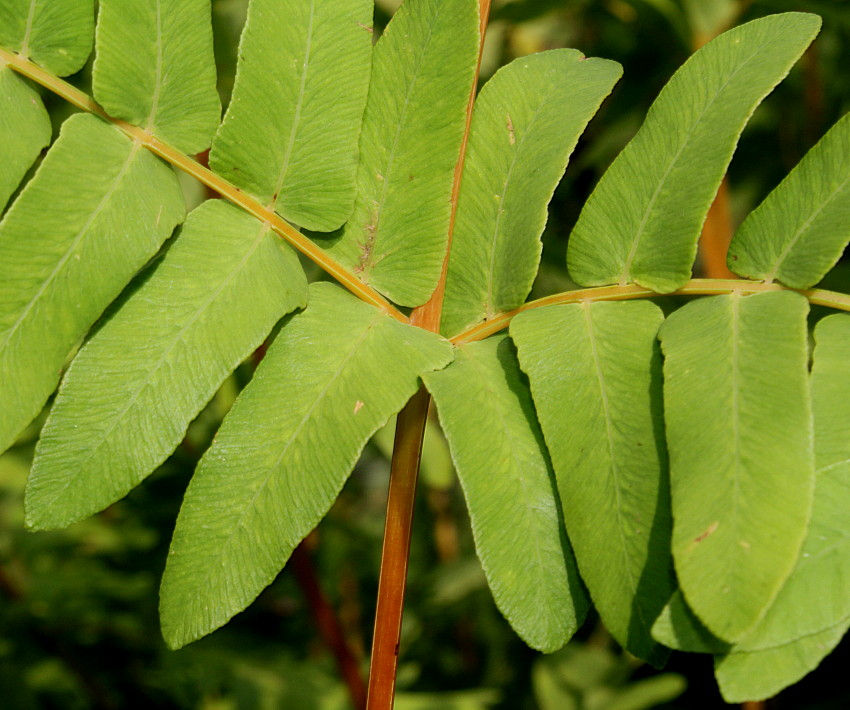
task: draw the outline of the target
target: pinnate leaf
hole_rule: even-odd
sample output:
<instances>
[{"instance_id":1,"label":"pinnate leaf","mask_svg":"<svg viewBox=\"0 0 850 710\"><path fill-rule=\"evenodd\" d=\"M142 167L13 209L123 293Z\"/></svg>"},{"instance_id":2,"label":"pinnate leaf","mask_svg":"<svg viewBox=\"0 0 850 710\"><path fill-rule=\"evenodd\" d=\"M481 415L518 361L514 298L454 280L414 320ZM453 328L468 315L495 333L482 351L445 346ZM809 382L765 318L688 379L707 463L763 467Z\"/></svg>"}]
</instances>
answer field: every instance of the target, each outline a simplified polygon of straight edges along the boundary
<instances>
[{"instance_id":1,"label":"pinnate leaf","mask_svg":"<svg viewBox=\"0 0 850 710\"><path fill-rule=\"evenodd\" d=\"M850 114L836 124L785 179L743 223L731 242L728 258L729 268L741 276L769 281L778 280L792 288L805 289L819 282L839 259L850 238Z\"/></svg>"},{"instance_id":2,"label":"pinnate leaf","mask_svg":"<svg viewBox=\"0 0 850 710\"><path fill-rule=\"evenodd\" d=\"M213 50L209 0L100 0L96 39L97 52L93 72L93 90L95 98L111 115L143 128L180 151L195 154L207 148L220 119L220 103L216 88L216 73Z\"/></svg>"},{"instance_id":3,"label":"pinnate leaf","mask_svg":"<svg viewBox=\"0 0 850 710\"><path fill-rule=\"evenodd\" d=\"M466 113L477 59L479 40L478 4L472 0L408 0L396 12L374 50L372 75L360 142L360 152L354 212L341 234L328 241L328 251L366 282L401 305L414 306L424 303L436 287L442 268L447 241L453 179L466 122Z\"/></svg>"},{"instance_id":4,"label":"pinnate leaf","mask_svg":"<svg viewBox=\"0 0 850 710\"><path fill-rule=\"evenodd\" d=\"M272 344L253 379L234 404L190 484L178 519L162 584L161 615L165 641L175 649L215 629L245 607L274 579L299 541L317 524L336 498L366 442L417 389L419 374L446 366L452 357L451 346L437 335L401 323L331 285L322 283L311 286L308 309L292 318Z\"/></svg>"},{"instance_id":5,"label":"pinnate leaf","mask_svg":"<svg viewBox=\"0 0 850 710\"><path fill-rule=\"evenodd\" d=\"M667 655L650 637L650 627L674 589L669 546L669 511L660 390L660 355L655 337L663 318L661 310L649 302L625 303L610 302L537 308L518 315L511 323L511 335L517 345L520 364L529 377L536 407L555 471L567 529L584 580L600 616L617 641L634 654L658 665Z\"/></svg>"},{"instance_id":6,"label":"pinnate leaf","mask_svg":"<svg viewBox=\"0 0 850 710\"><path fill-rule=\"evenodd\" d=\"M811 412L807 368L807 299L793 292L770 292L744 297L737 293L694 301L672 314L661 329L665 380L664 397L674 522L673 551L677 575L687 603L712 633L727 642L739 641L761 619L793 569L809 521L814 483Z\"/></svg>"},{"instance_id":7,"label":"pinnate leaf","mask_svg":"<svg viewBox=\"0 0 850 710\"><path fill-rule=\"evenodd\" d=\"M167 457L184 437L187 427L231 371L259 345L282 315L306 303L307 283L296 256L272 231L256 219L223 201L207 201L189 215L179 237L153 273L80 351L69 369L41 435L27 489L27 524L33 528L60 527L102 509L127 493Z\"/></svg>"},{"instance_id":8,"label":"pinnate leaf","mask_svg":"<svg viewBox=\"0 0 850 710\"><path fill-rule=\"evenodd\" d=\"M0 66L0 106L4 107L0 115L0 165L4 166L0 174L0 213L20 182L43 148L49 144L52 133L50 120L38 95L20 78L10 68Z\"/></svg>"},{"instance_id":9,"label":"pinnate leaf","mask_svg":"<svg viewBox=\"0 0 850 710\"><path fill-rule=\"evenodd\" d=\"M4 451L39 411L58 382L63 363L76 344L137 271L153 255L183 217L185 206L175 175L168 166L113 127L91 115L76 115L68 119L41 166L0 223L0 434L0 451Z\"/></svg>"},{"instance_id":10,"label":"pinnate leaf","mask_svg":"<svg viewBox=\"0 0 850 710\"><path fill-rule=\"evenodd\" d=\"M583 208L568 245L568 265L572 278L584 286L634 282L659 292L671 292L689 280L697 242L705 216L730 161L741 131L758 104L788 72L820 29L820 18L806 13L782 13L755 20L724 33L695 53L676 73L653 104L641 129L608 169Z\"/></svg>"},{"instance_id":11,"label":"pinnate leaf","mask_svg":"<svg viewBox=\"0 0 850 710\"><path fill-rule=\"evenodd\" d=\"M0 0L0 45L31 59L44 68L60 76L71 74L82 68L91 53L94 36L94 0Z\"/></svg>"},{"instance_id":12,"label":"pinnate leaf","mask_svg":"<svg viewBox=\"0 0 850 710\"><path fill-rule=\"evenodd\" d=\"M372 0L252 0L239 48L239 59L233 95L223 122L213 142L209 165L218 173L275 210L285 218L311 230L328 231L339 228L349 216L353 206L359 135L369 82L372 46L371 37Z\"/></svg>"},{"instance_id":13,"label":"pinnate leaf","mask_svg":"<svg viewBox=\"0 0 850 710\"><path fill-rule=\"evenodd\" d=\"M517 308L528 295L537 270L541 252L540 236L547 220L547 206L582 131L623 71L617 63L602 59L588 59L575 49L558 49L520 58L498 71L483 88L476 101L457 212L447 279L442 331L450 336L496 313Z\"/></svg>"},{"instance_id":14,"label":"pinnate leaf","mask_svg":"<svg viewBox=\"0 0 850 710\"><path fill-rule=\"evenodd\" d=\"M528 388L507 335L458 347L454 360L446 369L424 375L424 380L435 401L468 506L477 551L497 604L518 634L532 647L547 653L559 649L572 637L585 616L587 601L563 527L563 520L552 473Z\"/></svg>"}]
</instances>

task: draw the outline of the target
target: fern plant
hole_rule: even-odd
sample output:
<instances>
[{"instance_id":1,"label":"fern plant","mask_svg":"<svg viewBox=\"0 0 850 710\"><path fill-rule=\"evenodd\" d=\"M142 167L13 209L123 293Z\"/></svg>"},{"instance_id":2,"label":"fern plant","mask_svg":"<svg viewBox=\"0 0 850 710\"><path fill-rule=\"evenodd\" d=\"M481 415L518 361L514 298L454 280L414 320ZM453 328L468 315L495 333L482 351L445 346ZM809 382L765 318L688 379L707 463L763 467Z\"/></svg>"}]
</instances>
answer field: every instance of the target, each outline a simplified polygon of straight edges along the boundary
<instances>
[{"instance_id":1,"label":"fern plant","mask_svg":"<svg viewBox=\"0 0 850 710\"><path fill-rule=\"evenodd\" d=\"M568 241L568 269L581 289L525 303L538 266L548 201L585 126L620 76L619 64L557 49L516 60L493 76L474 101L487 0L407 0L373 48L371 0L252 0L242 36L233 97L220 121L208 1L100 0L96 26L92 0L0 0L1 202L6 203L52 135L44 107L23 74L84 110L67 119L31 179L20 190L0 223L0 451L10 447L60 385L38 444L27 490L26 519L32 530L62 527L117 501L170 455L194 418L233 369L275 331L272 345L198 466L179 515L162 583L161 615L164 640L175 649L215 630L252 602L332 504L368 439L398 413L369 692L369 708L391 707L414 489L425 419L432 396L466 497L478 552L497 606L527 644L546 653L562 647L581 625L591 602L616 640L632 654L661 667L672 649L713 654L720 690L729 701L765 698L804 676L837 644L850 623L850 550L846 535L850 450L850 317L836 313L817 323L809 367L808 303L850 310L850 297L812 288L834 264L850 238L850 120L842 119L739 228L728 255L738 281L690 278L701 226L746 122L818 33L820 18L799 12L769 16L727 31L695 53L665 86L637 134L598 183ZM187 214L171 163L221 194ZM84 65L94 45L93 100L60 79ZM670 293L698 297L666 316L649 298ZM293 248L342 285L307 281ZM208 170L189 156L211 147Z\"/></svg>"}]
</instances>

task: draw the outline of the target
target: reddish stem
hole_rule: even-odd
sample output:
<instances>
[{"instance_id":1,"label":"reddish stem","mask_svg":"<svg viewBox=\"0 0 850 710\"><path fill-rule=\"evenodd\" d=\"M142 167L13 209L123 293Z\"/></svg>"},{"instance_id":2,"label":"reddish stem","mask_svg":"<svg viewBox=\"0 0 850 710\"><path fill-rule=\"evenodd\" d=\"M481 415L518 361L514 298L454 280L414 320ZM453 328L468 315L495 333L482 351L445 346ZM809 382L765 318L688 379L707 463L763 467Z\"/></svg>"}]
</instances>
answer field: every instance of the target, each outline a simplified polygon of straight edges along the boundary
<instances>
[{"instance_id":1,"label":"reddish stem","mask_svg":"<svg viewBox=\"0 0 850 710\"><path fill-rule=\"evenodd\" d=\"M415 497L423 439L431 396L421 387L398 415L391 469L375 624L373 639L367 710L391 710L394 702L395 684ZM476 93L484 35L489 15L490 0L479 0L481 39L478 60L467 106L466 125L453 180L452 202L447 245L440 279L429 301L412 311L410 323L433 332L439 332L441 313L458 196L465 158L473 105Z\"/></svg>"},{"instance_id":2,"label":"reddish stem","mask_svg":"<svg viewBox=\"0 0 850 710\"><path fill-rule=\"evenodd\" d=\"M418 476L421 447L430 400L430 396L423 386L398 415L396 427L379 582L367 710L391 710L393 704L404 597L406 582L416 485Z\"/></svg>"}]
</instances>

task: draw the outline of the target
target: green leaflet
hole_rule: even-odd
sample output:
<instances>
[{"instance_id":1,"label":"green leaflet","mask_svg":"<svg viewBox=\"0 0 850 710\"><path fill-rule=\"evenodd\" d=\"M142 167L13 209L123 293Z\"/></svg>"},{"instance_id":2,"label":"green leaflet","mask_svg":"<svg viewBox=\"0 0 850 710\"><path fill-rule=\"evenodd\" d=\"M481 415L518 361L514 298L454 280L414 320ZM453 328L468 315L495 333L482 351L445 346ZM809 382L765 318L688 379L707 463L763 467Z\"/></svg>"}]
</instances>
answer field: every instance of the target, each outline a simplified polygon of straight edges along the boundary
<instances>
[{"instance_id":1,"label":"green leaflet","mask_svg":"<svg viewBox=\"0 0 850 710\"><path fill-rule=\"evenodd\" d=\"M653 627L653 637L669 647L684 651L708 653L729 653L753 652L782 646L804 637L820 633L833 627L844 619L850 619L850 541L846 532L847 511L850 500L850 465L845 462L819 471L815 491L811 520L795 567L759 623L731 646L714 637L688 607L680 591L676 592ZM773 692L793 682L795 677Z\"/></svg>"},{"instance_id":2,"label":"green leaflet","mask_svg":"<svg viewBox=\"0 0 850 710\"><path fill-rule=\"evenodd\" d=\"M523 57L500 69L481 91L475 105L458 206L448 272L442 330L451 336L493 314L516 308L526 299L537 271L541 250L540 238L546 222L548 204L581 132L623 71L616 62L584 57L579 51L564 48Z\"/></svg>"},{"instance_id":3,"label":"green leaflet","mask_svg":"<svg viewBox=\"0 0 850 710\"><path fill-rule=\"evenodd\" d=\"M812 516L801 552L793 571L759 624L731 647L714 639L687 607L680 593L676 593L653 628L653 636L666 645L684 650L731 655L728 659L718 659L718 667L734 686L735 697L772 695L798 679L821 659L815 642L806 638L832 639L850 617L850 544L846 531L847 511L850 502L850 439L845 435L850 423L850 379L848 375L848 356L850 352L850 316L836 315L821 320L815 331L816 346L811 377L817 478ZM755 668L761 663L772 671L749 673ZM787 670L779 673L774 663ZM738 667L750 670L739 675ZM773 649L772 653L754 653Z\"/></svg>"},{"instance_id":4,"label":"green leaflet","mask_svg":"<svg viewBox=\"0 0 850 710\"><path fill-rule=\"evenodd\" d=\"M678 70L653 104L641 129L605 173L583 209L568 243L568 267L575 281L586 286L634 282L659 292L671 292L688 281L703 221L730 160L741 131L758 104L787 73L817 33L821 23L818 16L800 13L784 13L755 20L724 33L700 49Z\"/></svg>"},{"instance_id":5,"label":"green leaflet","mask_svg":"<svg viewBox=\"0 0 850 710\"><path fill-rule=\"evenodd\" d=\"M65 121L59 136L38 171L0 222L0 431L0 451L4 451L41 408L57 384L65 358L132 276L158 249L184 215L183 197L172 169L110 125L90 115L75 115Z\"/></svg>"},{"instance_id":6,"label":"green leaflet","mask_svg":"<svg viewBox=\"0 0 850 710\"><path fill-rule=\"evenodd\" d=\"M850 352L850 317L842 314L821 319L815 330L815 346L811 379L812 401L815 428L815 458L817 475L813 511L806 539L794 571L763 620L739 645L746 650L774 646L794 638L821 631L850 616L850 545L846 532L847 508L850 503L850 441L846 435L850 422L850 381L848 377L848 356Z\"/></svg>"},{"instance_id":7,"label":"green leaflet","mask_svg":"<svg viewBox=\"0 0 850 710\"><path fill-rule=\"evenodd\" d=\"M31 59L44 68L60 76L71 74L82 68L91 53L94 36L94 0L0 0L0 45Z\"/></svg>"},{"instance_id":8,"label":"green leaflet","mask_svg":"<svg viewBox=\"0 0 850 710\"><path fill-rule=\"evenodd\" d=\"M820 281L838 260L850 238L850 114L837 123L784 180L744 222L732 240L728 255L729 268L739 275L771 281L778 280L792 288L805 289Z\"/></svg>"},{"instance_id":9,"label":"green leaflet","mask_svg":"<svg viewBox=\"0 0 850 710\"><path fill-rule=\"evenodd\" d=\"M161 613L164 638L175 649L214 630L247 606L278 573L299 541L315 526L333 502L369 438L417 389L418 375L444 366L451 360L451 345L432 333L402 324L327 283L310 286L310 306L286 325L268 351L254 377L233 406L191 482L178 519L162 584Z\"/></svg>"},{"instance_id":10,"label":"green leaflet","mask_svg":"<svg viewBox=\"0 0 850 710\"><path fill-rule=\"evenodd\" d=\"M52 133L50 120L38 94L34 91L8 67L0 66L0 104L4 108L0 114L0 165L4 166L0 174L0 213L11 195L16 189L26 173L44 147L49 144Z\"/></svg>"},{"instance_id":11,"label":"green leaflet","mask_svg":"<svg viewBox=\"0 0 850 710\"><path fill-rule=\"evenodd\" d=\"M715 675L722 695L727 702L734 703L770 698L784 688L798 681L817 666L838 644L850 625L850 618L833 628L798 639L788 644L760 651L733 653L715 658Z\"/></svg>"},{"instance_id":12,"label":"green leaflet","mask_svg":"<svg viewBox=\"0 0 850 710\"><path fill-rule=\"evenodd\" d=\"M374 50L372 75L360 142L360 155L354 211L343 231L328 242L328 251L366 282L400 305L415 306L424 303L436 287L442 268L447 242L453 178L465 126L465 118L477 57L480 28L475 0L407 0L394 16Z\"/></svg>"},{"instance_id":13,"label":"green leaflet","mask_svg":"<svg viewBox=\"0 0 850 710\"><path fill-rule=\"evenodd\" d=\"M815 345L811 377L812 400L815 425L815 447L816 467L820 474L834 467L838 467L850 462L850 438L846 435L850 428L850 352L850 316L843 314L835 314L822 319L818 323L814 332Z\"/></svg>"},{"instance_id":14,"label":"green leaflet","mask_svg":"<svg viewBox=\"0 0 850 710\"><path fill-rule=\"evenodd\" d=\"M682 651L715 654L721 654L726 652L731 648L729 644L715 637L702 623L688 606L680 589L677 589L671 597L652 627L652 637L669 648Z\"/></svg>"},{"instance_id":15,"label":"green leaflet","mask_svg":"<svg viewBox=\"0 0 850 710\"><path fill-rule=\"evenodd\" d=\"M216 70L214 62L209 0L100 0L96 39L96 56L93 72L93 91L96 99L108 113L143 128L180 151L192 154L206 149L219 122L220 105L216 87Z\"/></svg>"},{"instance_id":16,"label":"green leaflet","mask_svg":"<svg viewBox=\"0 0 850 710\"><path fill-rule=\"evenodd\" d=\"M371 33L373 0L252 0L240 45L237 75L232 99L209 156L212 169L265 204L271 204L285 218L311 230L328 231L339 228L350 215L353 205L359 134L368 89L372 50Z\"/></svg>"},{"instance_id":17,"label":"green leaflet","mask_svg":"<svg viewBox=\"0 0 850 710\"><path fill-rule=\"evenodd\" d=\"M587 601L563 527L560 506L530 394L506 334L458 348L453 363L445 369L422 377L434 398L469 509L476 548L497 605L519 635L533 648L548 653L561 648L572 636L585 617Z\"/></svg>"},{"instance_id":18,"label":"green leaflet","mask_svg":"<svg viewBox=\"0 0 850 710\"><path fill-rule=\"evenodd\" d=\"M665 359L664 402L670 460L674 524L673 552L678 578L688 604L712 633L729 642L739 640L761 619L792 570L809 522L814 478L811 417L807 370L806 298L791 292L769 292L746 297L736 294L693 301L671 315L659 331Z\"/></svg>"},{"instance_id":19,"label":"green leaflet","mask_svg":"<svg viewBox=\"0 0 850 710\"><path fill-rule=\"evenodd\" d=\"M32 528L60 527L99 511L127 493L167 457L185 436L186 428L233 369L259 345L282 315L306 303L307 283L295 254L262 223L222 200L207 201L189 215L179 237L154 272L80 351L68 371L41 435L27 489L27 525Z\"/></svg>"},{"instance_id":20,"label":"green leaflet","mask_svg":"<svg viewBox=\"0 0 850 710\"><path fill-rule=\"evenodd\" d=\"M669 510L662 428L660 358L655 336L664 316L651 302L625 303L611 302L538 308L514 317L510 332L518 347L520 365L529 376L535 404L554 467L568 533L583 578L604 623L618 642L632 653L659 665L667 655L650 637L649 630L674 588L669 549Z\"/></svg>"}]
</instances>

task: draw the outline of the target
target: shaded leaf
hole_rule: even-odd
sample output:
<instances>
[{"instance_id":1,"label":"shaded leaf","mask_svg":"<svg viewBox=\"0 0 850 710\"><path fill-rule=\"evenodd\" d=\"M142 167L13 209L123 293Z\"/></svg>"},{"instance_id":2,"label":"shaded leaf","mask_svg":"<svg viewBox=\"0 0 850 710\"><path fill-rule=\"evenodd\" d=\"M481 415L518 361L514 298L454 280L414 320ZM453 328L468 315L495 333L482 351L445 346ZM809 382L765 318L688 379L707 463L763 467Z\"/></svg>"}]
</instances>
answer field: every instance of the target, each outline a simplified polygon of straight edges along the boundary
<instances>
[{"instance_id":1,"label":"shaded leaf","mask_svg":"<svg viewBox=\"0 0 850 710\"><path fill-rule=\"evenodd\" d=\"M51 123L38 94L34 91L8 67L0 66L0 103L3 107L0 117L0 163L3 167L0 177L0 213L11 195L17 188L24 176L43 148L49 144L52 134Z\"/></svg>"},{"instance_id":2,"label":"shaded leaf","mask_svg":"<svg viewBox=\"0 0 850 710\"><path fill-rule=\"evenodd\" d=\"M395 14L374 49L372 74L360 143L360 155L354 211L343 231L327 243L330 252L364 281L401 305L414 306L425 303L438 283L447 244L453 178L466 122L466 111L476 65L479 36L478 4L469 0L407 0Z\"/></svg>"},{"instance_id":3,"label":"shaded leaf","mask_svg":"<svg viewBox=\"0 0 850 710\"><path fill-rule=\"evenodd\" d=\"M220 105L216 87L216 70L214 62L209 0L100 0L96 40L97 51L93 72L93 90L95 98L109 114L141 127L182 152L197 153L207 148L220 119Z\"/></svg>"},{"instance_id":4,"label":"shaded leaf","mask_svg":"<svg viewBox=\"0 0 850 710\"><path fill-rule=\"evenodd\" d=\"M634 282L659 292L671 292L689 280L701 226L730 160L741 131L758 104L787 73L818 32L821 19L805 13L784 13L755 20L722 34L699 50L678 70L651 107L642 128L605 173L583 209L568 243L568 264L572 279L584 286Z\"/></svg>"},{"instance_id":5,"label":"shaded leaf","mask_svg":"<svg viewBox=\"0 0 850 710\"><path fill-rule=\"evenodd\" d=\"M770 195L749 215L733 238L728 255L729 268L739 275L769 281L778 280L793 288L806 289L819 282L839 259L850 238L850 114L837 123Z\"/></svg>"},{"instance_id":6,"label":"shaded leaf","mask_svg":"<svg viewBox=\"0 0 850 710\"><path fill-rule=\"evenodd\" d=\"M226 417L211 448L205 454L188 489L178 520L162 583L161 616L165 641L174 649L211 632L247 606L278 573L297 544L321 519L337 496L369 437L416 392L419 374L445 366L451 359L451 345L432 333L402 324L328 283L311 285L309 308L292 318L272 344L253 378Z\"/></svg>"},{"instance_id":7,"label":"shaded leaf","mask_svg":"<svg viewBox=\"0 0 850 710\"><path fill-rule=\"evenodd\" d=\"M183 198L172 169L110 125L90 115L74 115L64 123L60 134L36 174L0 222L0 432L0 451L5 450L41 408L57 384L64 361L79 340L142 265L156 252L184 214Z\"/></svg>"},{"instance_id":8,"label":"shaded leaf","mask_svg":"<svg viewBox=\"0 0 850 710\"><path fill-rule=\"evenodd\" d=\"M716 654L724 653L730 649L731 645L714 636L702 623L688 606L680 589L677 589L656 620L652 628L652 636L658 641L671 649L689 652Z\"/></svg>"},{"instance_id":9,"label":"shaded leaf","mask_svg":"<svg viewBox=\"0 0 850 710\"><path fill-rule=\"evenodd\" d=\"M543 440L535 415L531 396L507 336L500 336L458 348L453 363L443 370L427 374L423 378L436 403L468 505L476 547L496 603L518 634L532 647L545 652L556 651L569 640L583 620L588 603L575 566L575 560L563 530L563 520Z\"/></svg>"},{"instance_id":10,"label":"shaded leaf","mask_svg":"<svg viewBox=\"0 0 850 710\"><path fill-rule=\"evenodd\" d=\"M262 343L276 322L287 312L305 304L307 284L296 255L264 224L225 202L216 200L204 203L190 214L180 235L150 278L132 295L76 356L63 382L39 441L27 493L27 524L33 528L59 527L87 516L118 500L165 460L184 437L186 429L231 371Z\"/></svg>"},{"instance_id":11,"label":"shaded leaf","mask_svg":"<svg viewBox=\"0 0 850 710\"><path fill-rule=\"evenodd\" d=\"M324 0L252 0L239 48L239 59L233 96L210 153L210 166L218 173L275 210L285 218L312 230L328 231L341 227L352 211L360 127L366 100L371 64L371 23L373 4L371 0L336 2Z\"/></svg>"},{"instance_id":12,"label":"shaded leaf","mask_svg":"<svg viewBox=\"0 0 850 710\"><path fill-rule=\"evenodd\" d=\"M442 322L443 333L453 335L493 314L516 308L526 299L535 276L541 253L540 237L546 224L548 204L581 132L623 71L614 61L586 58L576 50L562 48L516 59L487 82L476 100L458 206L448 272Z\"/></svg>"},{"instance_id":13,"label":"shaded leaf","mask_svg":"<svg viewBox=\"0 0 850 710\"><path fill-rule=\"evenodd\" d=\"M618 642L632 653L659 665L667 655L650 637L650 627L674 589L669 548L669 504L665 473L660 384L660 356L655 336L663 318L660 309L650 302L622 303L613 302L546 307L527 311L512 319L511 334L517 344L520 364L528 375L546 443L551 454L568 533L583 578L604 623Z\"/></svg>"},{"instance_id":14,"label":"shaded leaf","mask_svg":"<svg viewBox=\"0 0 850 710\"><path fill-rule=\"evenodd\" d=\"M737 652L715 658L715 675L722 695L727 702L734 703L765 699L774 695L784 688L798 681L815 668L838 644L850 625L850 618L833 628L801 638L784 645L753 652Z\"/></svg>"},{"instance_id":15,"label":"shaded leaf","mask_svg":"<svg viewBox=\"0 0 850 710\"><path fill-rule=\"evenodd\" d=\"M693 301L671 315L659 332L665 359L665 414L671 469L671 487L674 519L673 550L677 575L688 604L711 632L725 641L739 641L764 615L793 568L809 521L814 479L811 414L807 372L807 302L803 296L790 292L770 292L744 297L737 293Z\"/></svg>"},{"instance_id":16,"label":"shaded leaf","mask_svg":"<svg viewBox=\"0 0 850 710\"><path fill-rule=\"evenodd\" d=\"M32 60L49 71L61 76L71 74L82 68L91 53L94 36L94 0L0 0L0 45Z\"/></svg>"}]
</instances>

